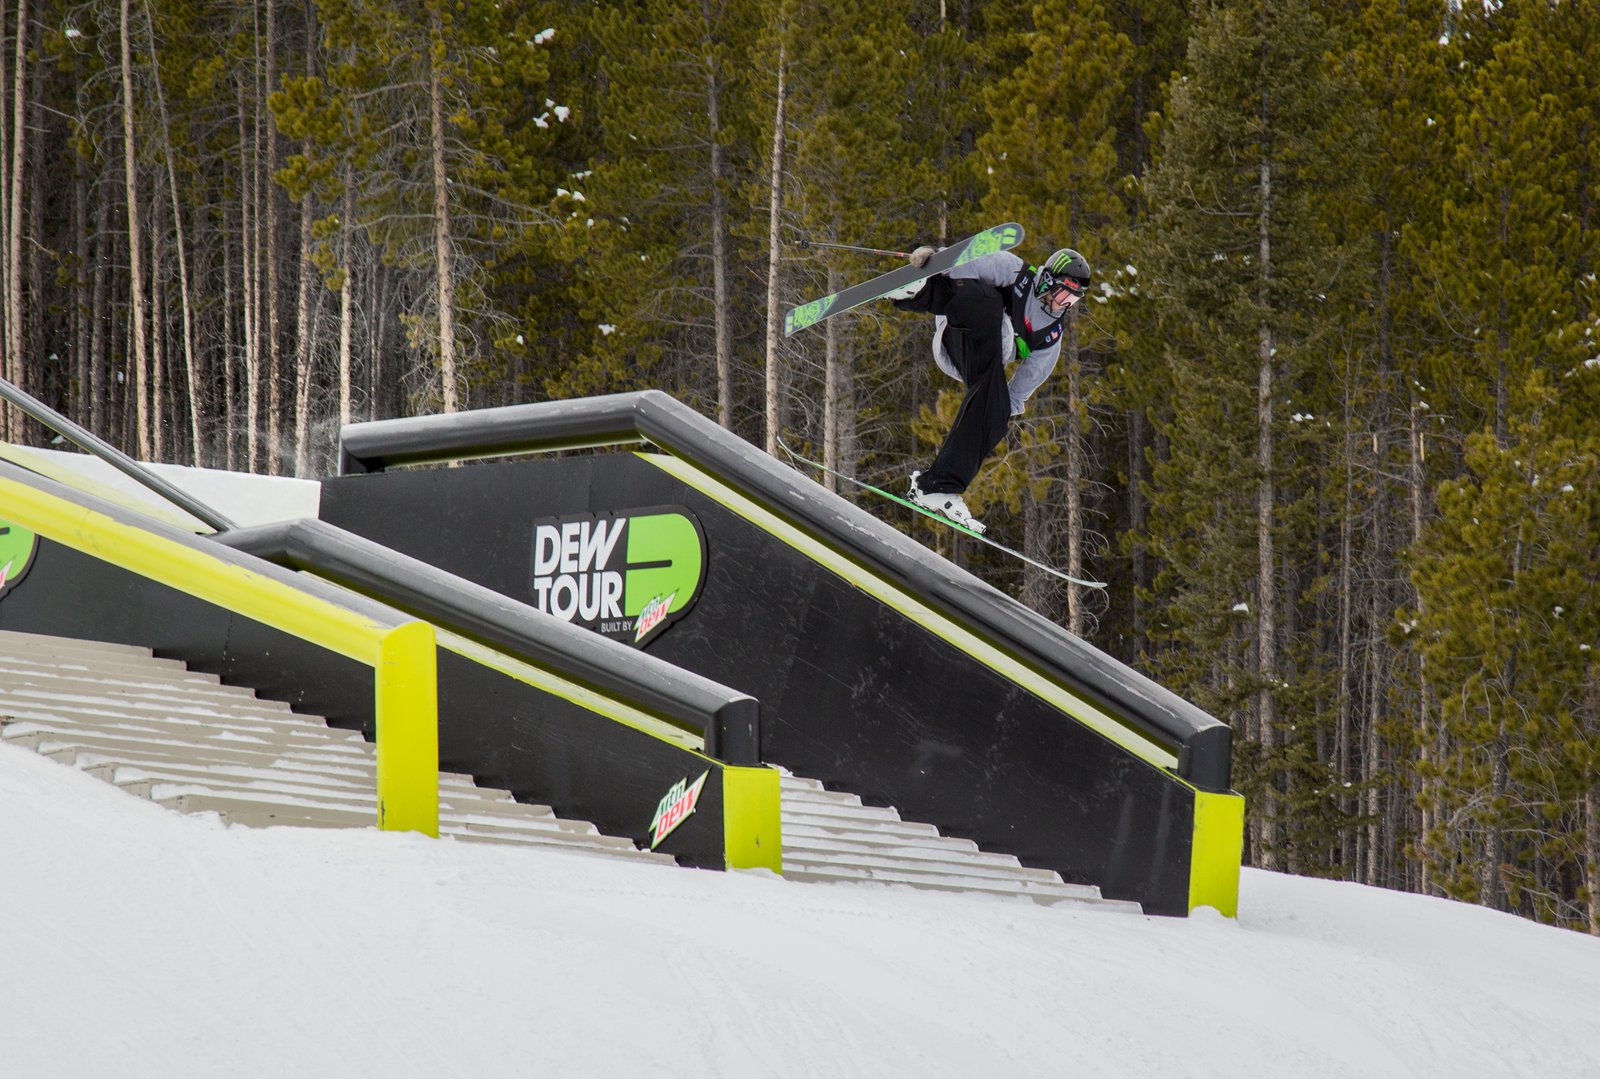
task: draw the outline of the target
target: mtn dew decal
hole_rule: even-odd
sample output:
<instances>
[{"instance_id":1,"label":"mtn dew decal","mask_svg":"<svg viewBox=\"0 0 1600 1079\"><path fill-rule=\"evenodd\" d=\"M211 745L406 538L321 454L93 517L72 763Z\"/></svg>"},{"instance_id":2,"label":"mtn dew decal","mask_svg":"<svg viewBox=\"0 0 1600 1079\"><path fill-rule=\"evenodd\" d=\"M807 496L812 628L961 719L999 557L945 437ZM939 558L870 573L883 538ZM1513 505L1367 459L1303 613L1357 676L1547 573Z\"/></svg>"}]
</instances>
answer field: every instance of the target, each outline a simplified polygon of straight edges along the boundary
<instances>
[{"instance_id":1,"label":"mtn dew decal","mask_svg":"<svg viewBox=\"0 0 1600 1079\"><path fill-rule=\"evenodd\" d=\"M683 507L659 507L627 514L549 518L533 522L531 587L534 606L545 613L637 645L646 643L689 610L701 589L706 558L704 536L696 519Z\"/></svg>"},{"instance_id":2,"label":"mtn dew decal","mask_svg":"<svg viewBox=\"0 0 1600 1079\"><path fill-rule=\"evenodd\" d=\"M37 546L37 538L34 532L0 519L0 598L19 582L31 565Z\"/></svg>"},{"instance_id":3,"label":"mtn dew decal","mask_svg":"<svg viewBox=\"0 0 1600 1079\"><path fill-rule=\"evenodd\" d=\"M652 850L695 811L702 790L709 774L708 770L690 784L687 778L678 781L660 800L650 826L652 838L651 845Z\"/></svg>"}]
</instances>

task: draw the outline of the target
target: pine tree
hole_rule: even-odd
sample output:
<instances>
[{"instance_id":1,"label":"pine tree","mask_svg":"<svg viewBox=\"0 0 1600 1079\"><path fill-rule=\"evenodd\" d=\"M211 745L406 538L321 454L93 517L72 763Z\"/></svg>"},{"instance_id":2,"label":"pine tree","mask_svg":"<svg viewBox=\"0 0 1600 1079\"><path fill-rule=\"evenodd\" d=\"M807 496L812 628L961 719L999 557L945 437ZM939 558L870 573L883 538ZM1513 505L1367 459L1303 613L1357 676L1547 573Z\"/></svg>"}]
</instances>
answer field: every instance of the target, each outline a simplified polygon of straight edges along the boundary
<instances>
[{"instance_id":1,"label":"pine tree","mask_svg":"<svg viewBox=\"0 0 1600 1079\"><path fill-rule=\"evenodd\" d=\"M1336 257L1311 226L1314 200L1338 182L1338 171L1323 138L1337 94L1324 63L1324 23L1308 4L1214 4L1197 18L1186 73L1171 90L1171 107L1147 190L1152 214L1134 249L1141 288L1157 304L1175 395L1175 414L1161 429L1171 449L1153 468L1148 543L1163 563L1149 598L1163 600L1156 631L1183 646L1158 662L1179 687L1223 715L1243 714L1240 779L1252 806L1252 851L1266 865L1288 864L1294 844L1281 830L1279 799L1292 796L1293 761L1302 758L1293 641L1286 632L1299 599L1284 585L1296 553L1289 540L1318 455L1285 435L1288 408L1304 388L1327 324L1318 318L1318 288Z\"/></svg>"},{"instance_id":2,"label":"pine tree","mask_svg":"<svg viewBox=\"0 0 1600 1079\"><path fill-rule=\"evenodd\" d=\"M1113 32L1104 3L1092 2L1066 8L1045 4L1033 8L1033 26L1020 34L1026 57L984 95L991 123L977 146L989 182L982 208L996 221L1016 216L1042 255L1058 247L1075 247L1104 272L1109 238L1124 225L1126 208L1118 193L1117 121L1124 102L1133 49L1127 37ZM1024 550L1039 561L1053 561L1064 547L1066 571L1077 577L1088 576L1086 542L1092 534L1085 507L1090 475L1088 425L1092 385L1086 369L1108 343L1097 322L1099 304L1086 300L1068 322L1056 373L1036 393L1016 439L1020 453L1006 455L1006 467L987 470L973 489L978 502L1001 499L1027 506ZM1088 629L1083 587L1066 586L1066 628L1080 635ZM1030 569L1024 588L1034 606L1046 609L1047 575ZM1063 543L1051 550L1050 531L1059 518Z\"/></svg>"}]
</instances>

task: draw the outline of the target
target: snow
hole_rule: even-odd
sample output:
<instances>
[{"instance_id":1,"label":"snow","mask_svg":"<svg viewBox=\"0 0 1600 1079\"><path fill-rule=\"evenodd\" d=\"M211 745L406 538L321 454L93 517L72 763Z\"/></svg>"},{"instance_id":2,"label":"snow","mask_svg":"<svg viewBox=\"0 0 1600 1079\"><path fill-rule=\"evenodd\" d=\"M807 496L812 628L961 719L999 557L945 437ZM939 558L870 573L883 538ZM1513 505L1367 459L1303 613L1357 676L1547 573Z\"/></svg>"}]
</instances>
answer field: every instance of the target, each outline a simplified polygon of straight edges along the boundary
<instances>
[{"instance_id":1,"label":"snow","mask_svg":"<svg viewBox=\"0 0 1600 1079\"><path fill-rule=\"evenodd\" d=\"M219 470L203 469L156 463L147 466L160 477L228 517L240 527L317 516L320 497L320 484L314 481L283 477L247 475ZM157 495L98 458L80 453L31 449L27 452L44 457L50 464L70 470L97 485L109 487L142 506L174 513L172 507Z\"/></svg>"},{"instance_id":2,"label":"snow","mask_svg":"<svg viewBox=\"0 0 1600 1079\"><path fill-rule=\"evenodd\" d=\"M0 743L0 871L5 917L0 949L0 1075L29 1077L318 1076L955 1076L1414 1077L1600 1076L1600 940L1433 898L1246 869L1236 922L1205 909L1181 920L890 887L788 883L769 873L716 873L373 831L226 827L214 815L180 816L13 744ZM241 517L240 502L281 514L315 507L315 484L190 475L180 480Z\"/></svg>"},{"instance_id":3,"label":"snow","mask_svg":"<svg viewBox=\"0 0 1600 1079\"><path fill-rule=\"evenodd\" d=\"M870 1076L1060 1075L1067 1060L1091 1074L1138 1076L1591 1076L1600 1073L1593 1018L1600 1006L1600 941L1444 900L1246 870L1237 923L1204 909L1185 921L884 887L787 883L767 873L722 874L363 830L247 829L172 813L17 746L0 743L0 847L9 931L0 935L0 1073L23 1076L323 1075Z\"/></svg>"}]
</instances>

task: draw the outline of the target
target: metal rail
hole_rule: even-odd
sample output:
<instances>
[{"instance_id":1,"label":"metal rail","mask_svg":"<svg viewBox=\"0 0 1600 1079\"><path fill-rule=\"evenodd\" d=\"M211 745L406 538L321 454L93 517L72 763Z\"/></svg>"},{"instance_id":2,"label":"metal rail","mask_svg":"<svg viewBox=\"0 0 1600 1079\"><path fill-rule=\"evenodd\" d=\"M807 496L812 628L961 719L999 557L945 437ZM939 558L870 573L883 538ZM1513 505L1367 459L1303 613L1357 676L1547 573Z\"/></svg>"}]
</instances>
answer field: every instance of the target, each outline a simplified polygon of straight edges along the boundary
<instances>
[{"instance_id":1,"label":"metal rail","mask_svg":"<svg viewBox=\"0 0 1600 1079\"><path fill-rule=\"evenodd\" d=\"M0 398L9 402L40 423L53 430L85 451L99 458L218 533L230 531L237 527L229 518L168 482L91 432L4 379L0 379Z\"/></svg>"}]
</instances>

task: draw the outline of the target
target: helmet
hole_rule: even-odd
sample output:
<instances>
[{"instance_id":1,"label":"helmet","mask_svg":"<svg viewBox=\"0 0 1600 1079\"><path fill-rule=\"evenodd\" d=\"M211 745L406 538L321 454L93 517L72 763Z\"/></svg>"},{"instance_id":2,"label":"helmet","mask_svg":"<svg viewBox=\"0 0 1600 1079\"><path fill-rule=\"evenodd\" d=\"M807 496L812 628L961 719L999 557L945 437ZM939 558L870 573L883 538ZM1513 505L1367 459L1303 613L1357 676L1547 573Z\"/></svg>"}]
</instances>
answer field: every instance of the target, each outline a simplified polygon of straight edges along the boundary
<instances>
[{"instance_id":1,"label":"helmet","mask_svg":"<svg viewBox=\"0 0 1600 1079\"><path fill-rule=\"evenodd\" d=\"M1081 295L1089 283L1091 271L1086 259L1076 250L1065 248L1054 252L1037 272L1034 284L1035 295L1043 299L1058 288L1065 287L1075 294Z\"/></svg>"}]
</instances>

